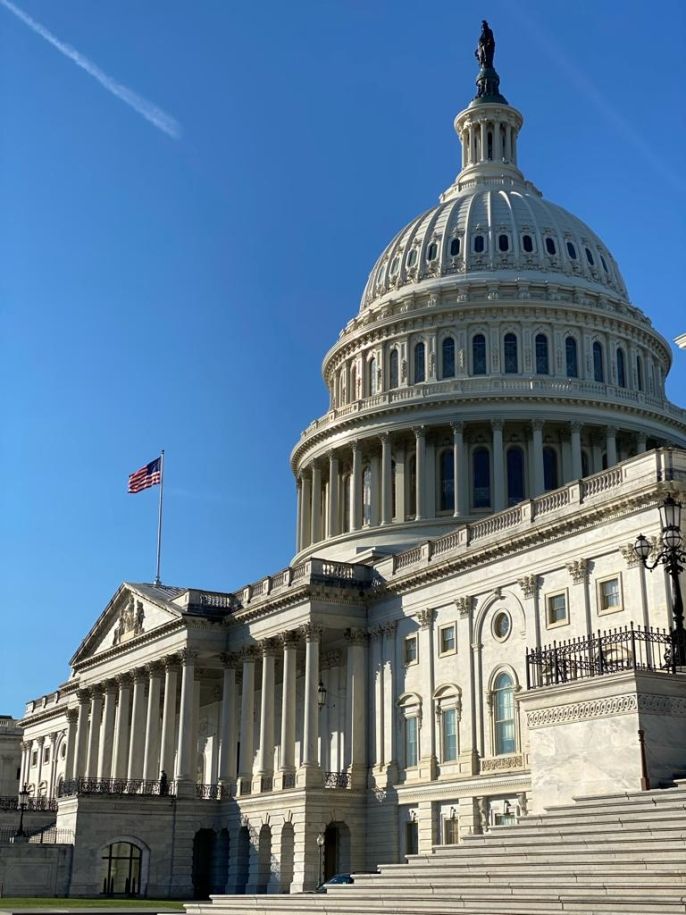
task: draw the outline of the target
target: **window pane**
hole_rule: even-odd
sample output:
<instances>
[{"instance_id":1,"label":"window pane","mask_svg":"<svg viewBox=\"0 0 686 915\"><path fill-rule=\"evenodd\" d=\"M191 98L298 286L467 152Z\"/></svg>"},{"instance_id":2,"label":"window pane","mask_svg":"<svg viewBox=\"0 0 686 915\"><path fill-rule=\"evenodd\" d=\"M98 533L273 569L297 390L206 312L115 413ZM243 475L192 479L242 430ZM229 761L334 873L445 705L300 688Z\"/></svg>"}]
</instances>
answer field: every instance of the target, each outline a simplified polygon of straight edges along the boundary
<instances>
[{"instance_id":1,"label":"window pane","mask_svg":"<svg viewBox=\"0 0 686 915\"><path fill-rule=\"evenodd\" d=\"M442 343L442 378L449 378L455 376L455 340L451 337L446 337Z\"/></svg>"},{"instance_id":2,"label":"window pane","mask_svg":"<svg viewBox=\"0 0 686 915\"><path fill-rule=\"evenodd\" d=\"M643 376L643 368L642 359L640 355L636 358L637 379L637 383L639 391L643 391L644 387Z\"/></svg>"},{"instance_id":3,"label":"window pane","mask_svg":"<svg viewBox=\"0 0 686 915\"><path fill-rule=\"evenodd\" d=\"M398 387L399 379L399 375L398 350L394 348L391 352L389 364L389 387L393 389Z\"/></svg>"},{"instance_id":4,"label":"window pane","mask_svg":"<svg viewBox=\"0 0 686 915\"><path fill-rule=\"evenodd\" d=\"M546 491L558 488L559 484L558 465L557 453L555 449L547 445L543 450L544 480L544 487Z\"/></svg>"},{"instance_id":5,"label":"window pane","mask_svg":"<svg viewBox=\"0 0 686 915\"><path fill-rule=\"evenodd\" d=\"M494 698L495 751L497 755L514 752L516 747L515 739L514 702L512 681L508 675L500 674L495 681Z\"/></svg>"},{"instance_id":6,"label":"window pane","mask_svg":"<svg viewBox=\"0 0 686 915\"><path fill-rule=\"evenodd\" d=\"M594 266L594 259L592 253L588 247L586 247L585 250L587 260L590 266Z\"/></svg>"},{"instance_id":7,"label":"window pane","mask_svg":"<svg viewBox=\"0 0 686 915\"><path fill-rule=\"evenodd\" d=\"M448 845L457 844L459 843L459 839L458 822L457 818L452 817L444 820L444 844Z\"/></svg>"},{"instance_id":8,"label":"window pane","mask_svg":"<svg viewBox=\"0 0 686 915\"><path fill-rule=\"evenodd\" d=\"M601 583L602 607L604 609L608 609L618 607L620 606L619 583L619 580L615 578Z\"/></svg>"},{"instance_id":9,"label":"window pane","mask_svg":"<svg viewBox=\"0 0 686 915\"><path fill-rule=\"evenodd\" d=\"M511 506L523 501L525 497L524 486L524 454L522 448L518 447L510 447L507 452L507 474L508 496L508 505Z\"/></svg>"},{"instance_id":10,"label":"window pane","mask_svg":"<svg viewBox=\"0 0 686 915\"><path fill-rule=\"evenodd\" d=\"M419 343L415 345L414 354L414 381L417 383L425 381L425 347L424 343Z\"/></svg>"},{"instance_id":11,"label":"window pane","mask_svg":"<svg viewBox=\"0 0 686 915\"><path fill-rule=\"evenodd\" d=\"M548 598L548 621L550 625L565 621L567 617L566 597L563 593L559 595L554 595Z\"/></svg>"},{"instance_id":12,"label":"window pane","mask_svg":"<svg viewBox=\"0 0 686 915\"><path fill-rule=\"evenodd\" d=\"M460 241L459 237L452 239L450 245L450 255L455 256L459 255L460 251Z\"/></svg>"},{"instance_id":13,"label":"window pane","mask_svg":"<svg viewBox=\"0 0 686 915\"><path fill-rule=\"evenodd\" d=\"M536 366L536 374L549 374L548 339L545 334L537 334L535 340Z\"/></svg>"},{"instance_id":14,"label":"window pane","mask_svg":"<svg viewBox=\"0 0 686 915\"><path fill-rule=\"evenodd\" d=\"M377 392L377 367L376 360L373 356L368 363L368 388L370 396L374 396Z\"/></svg>"},{"instance_id":15,"label":"window pane","mask_svg":"<svg viewBox=\"0 0 686 915\"><path fill-rule=\"evenodd\" d=\"M440 462L440 496L439 507L441 511L454 511L454 455L452 449L446 449L441 453Z\"/></svg>"},{"instance_id":16,"label":"window pane","mask_svg":"<svg viewBox=\"0 0 686 915\"><path fill-rule=\"evenodd\" d=\"M621 387L626 387L626 372L624 351L620 348L618 348L616 356L617 360L617 375L618 385Z\"/></svg>"},{"instance_id":17,"label":"window pane","mask_svg":"<svg viewBox=\"0 0 686 915\"><path fill-rule=\"evenodd\" d=\"M490 458L488 450L483 447L478 447L473 454L473 503L475 508L485 508L490 507L491 502L490 493Z\"/></svg>"},{"instance_id":18,"label":"window pane","mask_svg":"<svg viewBox=\"0 0 686 915\"><path fill-rule=\"evenodd\" d=\"M602 345L597 341L593 343L594 380L597 382L604 382L604 363Z\"/></svg>"},{"instance_id":19,"label":"window pane","mask_svg":"<svg viewBox=\"0 0 686 915\"><path fill-rule=\"evenodd\" d=\"M454 650L455 646L455 627L451 625L443 628L441 631L441 652L444 653Z\"/></svg>"},{"instance_id":20,"label":"window pane","mask_svg":"<svg viewBox=\"0 0 686 915\"><path fill-rule=\"evenodd\" d=\"M406 766L416 766L417 762L417 718L407 718L405 723L406 743Z\"/></svg>"},{"instance_id":21,"label":"window pane","mask_svg":"<svg viewBox=\"0 0 686 915\"><path fill-rule=\"evenodd\" d=\"M417 642L415 637L405 639L405 659L406 663L413 663L417 658Z\"/></svg>"},{"instance_id":22,"label":"window pane","mask_svg":"<svg viewBox=\"0 0 686 915\"><path fill-rule=\"evenodd\" d=\"M472 341L472 351L473 375L486 375L486 342L484 334L476 334Z\"/></svg>"},{"instance_id":23,"label":"window pane","mask_svg":"<svg viewBox=\"0 0 686 915\"><path fill-rule=\"evenodd\" d=\"M578 377L578 359L577 342L574 337L568 336L565 342L566 365L567 377L574 378Z\"/></svg>"},{"instance_id":24,"label":"window pane","mask_svg":"<svg viewBox=\"0 0 686 915\"><path fill-rule=\"evenodd\" d=\"M457 717L455 708L443 710L442 717L443 747L443 761L454 761L457 757Z\"/></svg>"},{"instance_id":25,"label":"window pane","mask_svg":"<svg viewBox=\"0 0 686 915\"><path fill-rule=\"evenodd\" d=\"M517 339L515 333L507 333L504 338L504 371L509 374L518 372Z\"/></svg>"}]
</instances>

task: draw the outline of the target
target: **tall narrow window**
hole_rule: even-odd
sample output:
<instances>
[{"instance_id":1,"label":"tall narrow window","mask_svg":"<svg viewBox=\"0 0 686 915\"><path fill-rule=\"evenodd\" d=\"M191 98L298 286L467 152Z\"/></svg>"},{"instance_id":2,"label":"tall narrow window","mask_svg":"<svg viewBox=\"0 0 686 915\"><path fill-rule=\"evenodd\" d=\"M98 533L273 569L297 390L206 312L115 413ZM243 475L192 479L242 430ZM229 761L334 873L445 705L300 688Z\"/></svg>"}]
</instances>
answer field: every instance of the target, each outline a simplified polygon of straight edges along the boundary
<instances>
[{"instance_id":1,"label":"tall narrow window","mask_svg":"<svg viewBox=\"0 0 686 915\"><path fill-rule=\"evenodd\" d=\"M358 400L357 383L357 369L356 364L353 364L350 371L350 391L349 402L352 402Z\"/></svg>"},{"instance_id":2,"label":"tall narrow window","mask_svg":"<svg viewBox=\"0 0 686 915\"><path fill-rule=\"evenodd\" d=\"M370 396L374 396L378 391L377 366L376 358L372 357L368 363L368 390Z\"/></svg>"},{"instance_id":3,"label":"tall narrow window","mask_svg":"<svg viewBox=\"0 0 686 915\"><path fill-rule=\"evenodd\" d=\"M457 712L456 708L448 708L443 710L441 718L442 730L442 759L444 762L457 760Z\"/></svg>"},{"instance_id":4,"label":"tall narrow window","mask_svg":"<svg viewBox=\"0 0 686 915\"><path fill-rule=\"evenodd\" d=\"M417 765L417 717L408 717L405 721L405 759L406 767L413 767Z\"/></svg>"},{"instance_id":5,"label":"tall narrow window","mask_svg":"<svg viewBox=\"0 0 686 915\"><path fill-rule=\"evenodd\" d=\"M397 473L396 462L392 459L391 466L391 516L394 520L396 516L397 510Z\"/></svg>"},{"instance_id":6,"label":"tall narrow window","mask_svg":"<svg viewBox=\"0 0 686 915\"><path fill-rule=\"evenodd\" d=\"M488 508L491 504L490 456L487 448L482 446L476 448L473 453L473 500L474 508Z\"/></svg>"},{"instance_id":7,"label":"tall narrow window","mask_svg":"<svg viewBox=\"0 0 686 915\"><path fill-rule=\"evenodd\" d=\"M505 673L500 673L495 681L493 692L495 755L514 753L516 748L514 704L514 693L512 679Z\"/></svg>"},{"instance_id":8,"label":"tall narrow window","mask_svg":"<svg viewBox=\"0 0 686 915\"><path fill-rule=\"evenodd\" d=\"M581 456L582 472L582 477L587 477L590 473L590 465L589 454L587 450L583 448Z\"/></svg>"},{"instance_id":9,"label":"tall narrow window","mask_svg":"<svg viewBox=\"0 0 686 915\"><path fill-rule=\"evenodd\" d=\"M417 476L416 471L416 456L412 455L409 460L408 465L408 480L407 503L407 511L409 517L416 517Z\"/></svg>"},{"instance_id":10,"label":"tall narrow window","mask_svg":"<svg viewBox=\"0 0 686 915\"><path fill-rule=\"evenodd\" d=\"M603 383L605 379L604 372L604 358L602 344L597 341L593 343L592 353L593 352L594 379L597 382Z\"/></svg>"},{"instance_id":11,"label":"tall narrow window","mask_svg":"<svg viewBox=\"0 0 686 915\"><path fill-rule=\"evenodd\" d=\"M545 334L537 334L535 340L536 373L545 375L549 374L549 362L548 339Z\"/></svg>"},{"instance_id":12,"label":"tall narrow window","mask_svg":"<svg viewBox=\"0 0 686 915\"><path fill-rule=\"evenodd\" d=\"M512 506L524 500L525 496L524 487L524 453L522 448L518 446L513 446L507 449L507 476L508 498L508 505Z\"/></svg>"},{"instance_id":13,"label":"tall narrow window","mask_svg":"<svg viewBox=\"0 0 686 915\"><path fill-rule=\"evenodd\" d=\"M558 461L558 457L556 449L550 446L544 446L543 451L544 487L546 491L558 488L559 484Z\"/></svg>"},{"instance_id":14,"label":"tall narrow window","mask_svg":"<svg viewBox=\"0 0 686 915\"><path fill-rule=\"evenodd\" d=\"M351 501L352 479L351 474L346 474L343 479L343 504L342 508L343 520L343 532L348 532L351 528Z\"/></svg>"},{"instance_id":15,"label":"tall narrow window","mask_svg":"<svg viewBox=\"0 0 686 915\"><path fill-rule=\"evenodd\" d=\"M451 337L445 337L442 343L442 378L451 378L455 376L455 340Z\"/></svg>"},{"instance_id":16,"label":"tall narrow window","mask_svg":"<svg viewBox=\"0 0 686 915\"><path fill-rule=\"evenodd\" d=\"M578 378L578 349L576 339L572 336L567 336L565 343L566 369L567 378Z\"/></svg>"},{"instance_id":17,"label":"tall narrow window","mask_svg":"<svg viewBox=\"0 0 686 915\"><path fill-rule=\"evenodd\" d=\"M506 333L504 339L504 371L508 374L516 374L518 370L517 336L513 333Z\"/></svg>"},{"instance_id":18,"label":"tall narrow window","mask_svg":"<svg viewBox=\"0 0 686 915\"><path fill-rule=\"evenodd\" d=\"M390 353L389 362L389 388L392 389L397 388L399 383L399 357L397 348L393 348Z\"/></svg>"},{"instance_id":19,"label":"tall narrow window","mask_svg":"<svg viewBox=\"0 0 686 915\"><path fill-rule=\"evenodd\" d=\"M474 252L477 253L483 253L485 249L485 239L483 235L476 235L473 242Z\"/></svg>"},{"instance_id":20,"label":"tall narrow window","mask_svg":"<svg viewBox=\"0 0 686 915\"><path fill-rule=\"evenodd\" d=\"M476 334L472 340L472 371L474 375L485 375L487 370L486 365L486 340L484 334Z\"/></svg>"},{"instance_id":21,"label":"tall narrow window","mask_svg":"<svg viewBox=\"0 0 686 915\"><path fill-rule=\"evenodd\" d=\"M616 353L617 369L617 382L619 387L626 387L626 364L624 351L620 348L618 348Z\"/></svg>"},{"instance_id":22,"label":"tall narrow window","mask_svg":"<svg viewBox=\"0 0 686 915\"><path fill-rule=\"evenodd\" d=\"M424 382L426 377L425 366L425 344L422 342L415 344L414 353L414 382L417 383Z\"/></svg>"},{"instance_id":23,"label":"tall narrow window","mask_svg":"<svg viewBox=\"0 0 686 915\"><path fill-rule=\"evenodd\" d=\"M440 492L439 507L441 511L454 511L454 455L452 449L445 449L440 456Z\"/></svg>"},{"instance_id":24,"label":"tall narrow window","mask_svg":"<svg viewBox=\"0 0 686 915\"><path fill-rule=\"evenodd\" d=\"M372 477L371 468L368 464L364 469L362 474L363 494L363 524L369 526L372 522L372 487L371 483Z\"/></svg>"},{"instance_id":25,"label":"tall narrow window","mask_svg":"<svg viewBox=\"0 0 686 915\"><path fill-rule=\"evenodd\" d=\"M643 367L643 361L641 356L637 354L636 361L637 383L639 392L644 390Z\"/></svg>"}]
</instances>

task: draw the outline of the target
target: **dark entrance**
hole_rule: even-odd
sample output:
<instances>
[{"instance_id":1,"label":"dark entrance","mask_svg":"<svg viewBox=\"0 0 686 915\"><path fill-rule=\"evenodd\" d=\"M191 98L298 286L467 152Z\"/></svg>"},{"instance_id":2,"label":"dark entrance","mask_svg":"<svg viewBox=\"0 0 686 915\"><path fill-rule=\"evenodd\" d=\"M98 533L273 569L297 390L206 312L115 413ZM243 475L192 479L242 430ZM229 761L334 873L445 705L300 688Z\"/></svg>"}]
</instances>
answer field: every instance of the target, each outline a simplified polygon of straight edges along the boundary
<instances>
[{"instance_id":1,"label":"dark entrance","mask_svg":"<svg viewBox=\"0 0 686 915\"><path fill-rule=\"evenodd\" d=\"M236 863L236 885L235 890L236 894L244 894L248 880L249 870L250 838L248 827L243 826L239 831L238 836Z\"/></svg>"},{"instance_id":2,"label":"dark entrance","mask_svg":"<svg viewBox=\"0 0 686 915\"><path fill-rule=\"evenodd\" d=\"M108 846L105 850L102 857L103 879L103 894L110 896L125 896L134 897L138 895L140 891L141 859L141 849L129 842L116 842Z\"/></svg>"},{"instance_id":3,"label":"dark entrance","mask_svg":"<svg viewBox=\"0 0 686 915\"><path fill-rule=\"evenodd\" d=\"M216 836L214 831L210 829L202 829L195 833L193 847L192 881L195 899L208 899L212 890L212 875Z\"/></svg>"},{"instance_id":4,"label":"dark entrance","mask_svg":"<svg viewBox=\"0 0 686 915\"><path fill-rule=\"evenodd\" d=\"M333 822L328 824L325 830L324 857L324 882L339 873L348 873L350 869L350 830L344 822Z\"/></svg>"}]
</instances>

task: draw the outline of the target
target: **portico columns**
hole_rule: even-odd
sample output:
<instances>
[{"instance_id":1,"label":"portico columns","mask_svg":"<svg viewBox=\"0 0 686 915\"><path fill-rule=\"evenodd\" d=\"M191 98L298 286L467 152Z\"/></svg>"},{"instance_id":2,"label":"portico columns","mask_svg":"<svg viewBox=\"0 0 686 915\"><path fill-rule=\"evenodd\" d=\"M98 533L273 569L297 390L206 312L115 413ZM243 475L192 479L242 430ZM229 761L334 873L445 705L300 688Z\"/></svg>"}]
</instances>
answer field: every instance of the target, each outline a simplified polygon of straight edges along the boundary
<instances>
[{"instance_id":1,"label":"portico columns","mask_svg":"<svg viewBox=\"0 0 686 915\"><path fill-rule=\"evenodd\" d=\"M364 787L366 780L366 718L365 653L366 631L359 629L352 629L345 632L348 643L348 687L347 694L350 747L350 771L352 787Z\"/></svg>"},{"instance_id":2,"label":"portico columns","mask_svg":"<svg viewBox=\"0 0 686 915\"><path fill-rule=\"evenodd\" d=\"M350 493L351 504L350 509L351 525L353 530L359 530L362 525L362 458L361 449L359 443L354 442L352 446L352 453L353 457L352 466L351 492Z\"/></svg>"},{"instance_id":3,"label":"portico columns","mask_svg":"<svg viewBox=\"0 0 686 915\"><path fill-rule=\"evenodd\" d=\"M607 427L607 466L609 467L614 466L617 462L617 448L616 439L617 429L614 427Z\"/></svg>"},{"instance_id":4,"label":"portico columns","mask_svg":"<svg viewBox=\"0 0 686 915\"><path fill-rule=\"evenodd\" d=\"M78 711L74 776L79 779L85 775L88 734L89 700L89 694L87 690L78 691Z\"/></svg>"},{"instance_id":5,"label":"portico columns","mask_svg":"<svg viewBox=\"0 0 686 915\"><path fill-rule=\"evenodd\" d=\"M177 781L191 781L193 772L193 762L191 756L191 735L193 728L193 717L195 694L195 653L188 649L183 649L180 654L182 670L178 741L175 777Z\"/></svg>"},{"instance_id":6,"label":"portico columns","mask_svg":"<svg viewBox=\"0 0 686 915\"><path fill-rule=\"evenodd\" d=\"M103 703L103 696L102 691L98 688L94 688L91 695L90 716L90 724L86 756L85 775L91 778L96 777L99 746L101 738L101 726Z\"/></svg>"},{"instance_id":7,"label":"portico columns","mask_svg":"<svg viewBox=\"0 0 686 915\"><path fill-rule=\"evenodd\" d=\"M425 431L424 427L419 427L414 429L416 442L416 520L421 520L425 518L426 514L425 482L426 466L426 444Z\"/></svg>"},{"instance_id":8,"label":"portico columns","mask_svg":"<svg viewBox=\"0 0 686 915\"><path fill-rule=\"evenodd\" d=\"M496 419L491 421L492 435L493 465L494 489L494 509L496 512L505 509L505 479L504 464L503 441L503 430L504 424L502 419Z\"/></svg>"},{"instance_id":9,"label":"portico columns","mask_svg":"<svg viewBox=\"0 0 686 915\"><path fill-rule=\"evenodd\" d=\"M148 699L146 722L143 773L143 780L156 780L159 773L160 745L160 705L162 668L159 663L154 663L149 666Z\"/></svg>"},{"instance_id":10,"label":"portico columns","mask_svg":"<svg viewBox=\"0 0 686 915\"><path fill-rule=\"evenodd\" d=\"M22 741L21 745L22 749L22 753L20 767L19 790L23 789L24 785L28 784L29 778L31 751L31 742L27 741Z\"/></svg>"},{"instance_id":11,"label":"portico columns","mask_svg":"<svg viewBox=\"0 0 686 915\"><path fill-rule=\"evenodd\" d=\"M145 736L145 687L147 678L144 669L136 669L134 675L130 740L127 773L127 780L141 779L143 771L144 742Z\"/></svg>"},{"instance_id":12,"label":"portico columns","mask_svg":"<svg viewBox=\"0 0 686 915\"><path fill-rule=\"evenodd\" d=\"M304 778L299 778L300 786L306 787L317 782L320 771L317 753L318 741L318 722L319 642L321 634L321 628L308 622L301 628L305 639L306 654L305 659L305 701L303 731L303 751L301 768L304 772Z\"/></svg>"},{"instance_id":13,"label":"portico columns","mask_svg":"<svg viewBox=\"0 0 686 915\"><path fill-rule=\"evenodd\" d=\"M311 507L311 543L317 543L322 539L321 534L321 496L322 492L321 477L321 470L318 463L315 460L312 464L312 484Z\"/></svg>"},{"instance_id":14,"label":"portico columns","mask_svg":"<svg viewBox=\"0 0 686 915\"><path fill-rule=\"evenodd\" d=\"M543 439L543 421L539 420L532 420L532 450L533 472L533 497L541 495L544 491Z\"/></svg>"},{"instance_id":15,"label":"portico columns","mask_svg":"<svg viewBox=\"0 0 686 915\"><path fill-rule=\"evenodd\" d=\"M293 773L295 769L295 732L296 710L296 692L295 688L296 672L297 637L295 632L289 632L282 633L281 638L283 645L283 673L282 696L281 743L280 770L284 773Z\"/></svg>"},{"instance_id":16,"label":"portico columns","mask_svg":"<svg viewBox=\"0 0 686 915\"><path fill-rule=\"evenodd\" d=\"M396 665L396 640L397 622L393 621L383 626L383 634L382 668L384 713L383 717L384 729L384 760L387 771L388 784L395 784L397 780L397 736L395 706L394 670Z\"/></svg>"},{"instance_id":17,"label":"portico columns","mask_svg":"<svg viewBox=\"0 0 686 915\"><path fill-rule=\"evenodd\" d=\"M273 770L274 746L274 705L275 683L275 657L276 645L272 639L265 639L260 645L262 661L261 707L260 712L260 740L258 762L258 773L259 778L272 776Z\"/></svg>"},{"instance_id":18,"label":"portico columns","mask_svg":"<svg viewBox=\"0 0 686 915\"><path fill-rule=\"evenodd\" d=\"M126 778L128 756L129 738L131 690L131 677L127 673L119 678L119 690L115 737L114 764L112 777L121 779Z\"/></svg>"},{"instance_id":19,"label":"portico columns","mask_svg":"<svg viewBox=\"0 0 686 915\"><path fill-rule=\"evenodd\" d=\"M112 775L116 705L116 694L117 686L115 681L107 681L104 685L104 708L103 712L101 736L98 752L96 778L101 779L109 779Z\"/></svg>"},{"instance_id":20,"label":"portico columns","mask_svg":"<svg viewBox=\"0 0 686 915\"><path fill-rule=\"evenodd\" d=\"M75 776L75 751L77 722L78 712L74 709L68 709L66 713L67 722L66 743L67 747L64 777L65 781L72 780ZM31 750L29 745L27 756L27 761L26 772L22 784L29 781L30 761L30 756Z\"/></svg>"},{"instance_id":21,"label":"portico columns","mask_svg":"<svg viewBox=\"0 0 686 915\"><path fill-rule=\"evenodd\" d=\"M168 777L173 776L175 739L176 733L176 706L178 671L178 662L176 657L167 657L165 661L165 678L161 740L160 769L160 776L163 770Z\"/></svg>"},{"instance_id":22,"label":"portico columns","mask_svg":"<svg viewBox=\"0 0 686 915\"><path fill-rule=\"evenodd\" d=\"M420 741L420 757L419 762L421 777L431 779L435 779L437 772L437 762L435 740L435 723L433 710L434 704L433 698L434 688L434 659L433 630L436 611L428 608L418 612L419 631L418 646L419 657L422 661L421 671L423 703L422 707Z\"/></svg>"},{"instance_id":23,"label":"portico columns","mask_svg":"<svg viewBox=\"0 0 686 915\"><path fill-rule=\"evenodd\" d=\"M220 744L218 766L218 782L221 787L229 784L236 778L236 733L235 722L236 700L236 669L237 659L235 655L225 654L221 657L224 666L220 726Z\"/></svg>"},{"instance_id":24,"label":"portico columns","mask_svg":"<svg viewBox=\"0 0 686 915\"><path fill-rule=\"evenodd\" d=\"M381 524L386 525L392 523L392 454L390 440L390 435L386 432L380 436L382 449L381 456Z\"/></svg>"},{"instance_id":25,"label":"portico columns","mask_svg":"<svg viewBox=\"0 0 686 915\"><path fill-rule=\"evenodd\" d=\"M581 479L582 475L581 433L582 427L582 423L574 422L570 424L571 467L571 476L572 480L576 480Z\"/></svg>"},{"instance_id":26,"label":"portico columns","mask_svg":"<svg viewBox=\"0 0 686 915\"><path fill-rule=\"evenodd\" d=\"M466 472L465 456L463 422L457 422L452 424L453 434L453 457L454 517L459 518L465 516L467 509L467 501L465 491Z\"/></svg>"},{"instance_id":27,"label":"portico columns","mask_svg":"<svg viewBox=\"0 0 686 915\"><path fill-rule=\"evenodd\" d=\"M38 761L35 788L35 796L40 796L40 788L43 777L43 762L44 750L45 736L41 735L36 740L38 751L37 749Z\"/></svg>"},{"instance_id":28,"label":"portico columns","mask_svg":"<svg viewBox=\"0 0 686 915\"><path fill-rule=\"evenodd\" d=\"M243 650L242 655L243 659L241 705L239 778L241 783L239 793L243 793L244 782L250 785L252 776L254 747L254 691L255 663L254 650L250 647Z\"/></svg>"},{"instance_id":29,"label":"portico columns","mask_svg":"<svg viewBox=\"0 0 686 915\"><path fill-rule=\"evenodd\" d=\"M339 514L339 461L334 451L329 454L329 477L328 498L329 500L327 518L328 522L327 537L331 538L338 534L340 529Z\"/></svg>"}]
</instances>

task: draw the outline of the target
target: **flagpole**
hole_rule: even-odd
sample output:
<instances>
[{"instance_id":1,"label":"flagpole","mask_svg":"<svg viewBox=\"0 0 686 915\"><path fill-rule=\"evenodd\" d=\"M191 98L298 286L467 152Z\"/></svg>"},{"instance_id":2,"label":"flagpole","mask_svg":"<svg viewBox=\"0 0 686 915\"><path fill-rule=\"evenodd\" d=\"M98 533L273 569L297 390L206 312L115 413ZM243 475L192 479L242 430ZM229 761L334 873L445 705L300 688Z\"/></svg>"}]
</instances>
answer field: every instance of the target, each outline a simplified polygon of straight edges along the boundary
<instances>
[{"instance_id":1,"label":"flagpole","mask_svg":"<svg viewBox=\"0 0 686 915\"><path fill-rule=\"evenodd\" d=\"M162 449L160 456L160 487L159 496L158 519L157 542L156 569L156 573L154 585L159 587L161 583L160 574L161 544L163 507L164 468L164 449Z\"/></svg>"}]
</instances>

